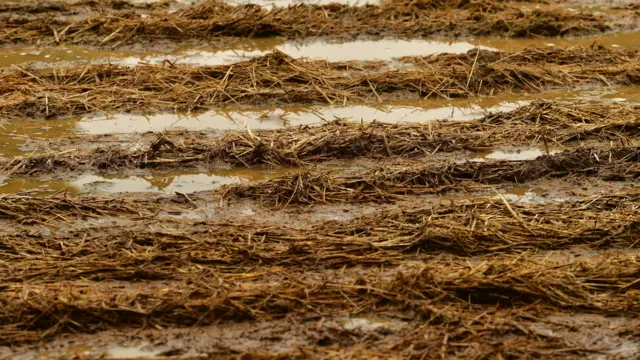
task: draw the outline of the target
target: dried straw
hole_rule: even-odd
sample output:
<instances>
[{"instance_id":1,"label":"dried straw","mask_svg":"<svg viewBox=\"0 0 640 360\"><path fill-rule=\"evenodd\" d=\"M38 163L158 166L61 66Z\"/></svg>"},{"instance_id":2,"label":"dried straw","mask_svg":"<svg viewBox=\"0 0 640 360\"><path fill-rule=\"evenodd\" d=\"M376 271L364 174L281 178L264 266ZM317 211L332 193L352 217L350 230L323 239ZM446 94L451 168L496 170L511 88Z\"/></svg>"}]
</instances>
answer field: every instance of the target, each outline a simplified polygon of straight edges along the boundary
<instances>
[{"instance_id":1,"label":"dried straw","mask_svg":"<svg viewBox=\"0 0 640 360\"><path fill-rule=\"evenodd\" d=\"M411 66L405 69L389 69L385 62L335 62L296 60L278 51L251 60L229 65L192 67L176 65L169 66L142 64L132 68L113 65L91 65L53 70L37 70L13 69L0 75L0 117L5 119L50 118L99 112L128 111L180 111L189 112L223 106L303 104L346 104L374 102L391 98L450 98L525 91L535 93L553 89L593 85L636 85L640 83L640 56L638 52L594 46L564 49L532 48L517 53L497 52L476 49L461 55L442 54L423 57L409 57L398 60Z\"/></svg>"}]
</instances>

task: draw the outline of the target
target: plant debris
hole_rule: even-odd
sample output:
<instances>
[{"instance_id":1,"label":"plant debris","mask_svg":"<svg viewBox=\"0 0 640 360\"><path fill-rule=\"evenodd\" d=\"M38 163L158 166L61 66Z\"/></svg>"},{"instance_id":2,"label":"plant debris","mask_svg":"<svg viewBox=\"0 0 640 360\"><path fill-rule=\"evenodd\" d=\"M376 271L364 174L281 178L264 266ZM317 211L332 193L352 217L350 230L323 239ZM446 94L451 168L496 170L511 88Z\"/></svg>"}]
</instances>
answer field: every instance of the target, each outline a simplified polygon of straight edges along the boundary
<instances>
[{"instance_id":1,"label":"plant debris","mask_svg":"<svg viewBox=\"0 0 640 360\"><path fill-rule=\"evenodd\" d=\"M406 195L438 193L476 184L494 185L508 183L522 184L545 177L556 178L573 176L596 177L609 181L637 180L640 176L640 148L630 147L601 151L585 148L549 155L540 156L534 160L516 161L502 161L475 163L467 161L444 164L439 163L422 166L395 168L387 167L361 173L335 175L327 171L298 173L256 183L227 185L220 190L226 196L258 199L262 203L278 207L294 204L307 204L331 202L349 202L392 201Z\"/></svg>"},{"instance_id":2,"label":"plant debris","mask_svg":"<svg viewBox=\"0 0 640 360\"><path fill-rule=\"evenodd\" d=\"M224 106L304 104L347 104L375 102L391 98L452 98L524 91L537 93L551 89L564 89L601 84L640 85L640 56L637 52L594 46L565 49L544 49L532 48L516 53L473 50L461 55L440 54L423 57L408 57L397 60L411 66L406 69L389 69L384 62L336 62L296 60L277 50L267 55L231 65L193 67L140 64L134 68L112 65L89 65L75 69L34 70L13 69L1 75L0 117L5 119L30 118L51 118L99 112L165 110L189 112Z\"/></svg>"},{"instance_id":3,"label":"plant debris","mask_svg":"<svg viewBox=\"0 0 640 360\"><path fill-rule=\"evenodd\" d=\"M0 358L109 359L127 351L129 357L285 359L534 359L635 358L639 340L640 247L640 109L633 86L640 86L640 55L629 35L609 46L563 47L565 40L524 49L509 39L472 40L511 51L476 48L464 53L395 58L391 61L327 61L296 59L278 51L225 66L185 66L166 59L161 66L142 63L132 67L77 62L74 46L138 50L166 45L191 50L255 42L249 38L325 39L497 36L505 38L571 37L637 29L639 14L630 7L598 14L534 0L532 5L503 0L384 0L377 6L295 4L288 6L231 5L211 0L192 5L172 0L146 4L124 0L10 1L0 3L0 44L7 46L7 68L0 70L0 113L6 157L0 163L0 242ZM432 98L436 108L428 107L429 117L459 103L455 98L473 98L473 110L504 100L515 101L552 91L577 89L581 100L520 102L514 110L486 114L477 120L402 123L401 115L387 123L363 116L359 124L337 116L317 124L270 130L209 130L90 135L78 134L77 119L58 121L61 117L114 112L197 114L205 110L240 109L302 104L329 105L334 113L349 105L394 102ZM15 65L33 55L63 59L65 63ZM273 124L271 115L255 119Z\"/></svg>"},{"instance_id":4,"label":"plant debris","mask_svg":"<svg viewBox=\"0 0 640 360\"><path fill-rule=\"evenodd\" d=\"M298 39L303 38L332 37L351 38L361 36L402 36L421 37L433 35L458 36L485 36L530 37L580 36L598 34L613 30L631 29L635 24L631 18L625 20L621 17L597 15L589 12L573 12L561 7L542 9L525 10L496 1L415 1L395 0L376 5L354 6L336 3L327 5L299 4L283 7L264 8L253 4L232 6L216 0L211 0L182 11L172 12L154 12L152 17L126 16L119 14L95 15L79 20L71 20L41 17L33 19L11 19L0 21L0 43L33 43L36 39L45 45L66 44L79 44L117 47L149 36L177 41L189 39L206 39L223 36L232 37L272 37L279 36Z\"/></svg>"},{"instance_id":5,"label":"plant debris","mask_svg":"<svg viewBox=\"0 0 640 360\"><path fill-rule=\"evenodd\" d=\"M66 138L57 144L67 146L62 150L31 154L0 162L0 172L11 175L49 173L83 170L110 170L138 168L157 168L209 166L221 162L243 167L268 166L303 166L339 159L349 159L361 157L427 157L438 152L471 151L486 150L508 145L527 145L540 144L546 146L567 144L579 140L607 141L633 147L633 139L640 131L640 106L624 104L557 103L537 101L512 111L490 114L476 121L430 122L423 124L354 123L340 120L313 127L305 126L263 131L230 132L218 139L190 137L189 133L175 135L159 134L151 144L131 150L116 146L105 146L84 150L82 138L73 139L77 144L69 149Z\"/></svg>"}]
</instances>

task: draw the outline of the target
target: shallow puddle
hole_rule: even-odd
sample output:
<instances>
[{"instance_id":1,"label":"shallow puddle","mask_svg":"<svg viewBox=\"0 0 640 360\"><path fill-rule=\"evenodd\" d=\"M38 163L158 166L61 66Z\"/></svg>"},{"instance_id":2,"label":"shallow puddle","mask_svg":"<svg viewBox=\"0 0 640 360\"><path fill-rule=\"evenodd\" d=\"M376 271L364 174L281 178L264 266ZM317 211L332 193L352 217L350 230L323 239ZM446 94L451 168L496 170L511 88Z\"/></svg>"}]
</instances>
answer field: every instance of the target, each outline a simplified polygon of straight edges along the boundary
<instances>
[{"instance_id":1,"label":"shallow puddle","mask_svg":"<svg viewBox=\"0 0 640 360\"><path fill-rule=\"evenodd\" d=\"M47 351L41 351L33 353L29 353L16 357L15 360L40 359L110 359L114 360L135 359L150 359L155 358L162 352L157 350L146 350L153 347L149 342L134 342L129 346L116 346L118 345L96 347L85 345L69 345L62 349L58 349Z\"/></svg>"},{"instance_id":2,"label":"shallow puddle","mask_svg":"<svg viewBox=\"0 0 640 360\"><path fill-rule=\"evenodd\" d=\"M502 97L477 99L405 101L388 102L382 105L372 106L325 107L321 106L270 108L259 110L232 111L228 110L215 110L196 115L176 114L137 115L131 114L120 114L92 116L44 121L10 121L2 125L0 136L0 156L11 157L24 155L30 149L24 145L30 140L46 140L64 136L106 134L122 134L176 130L189 130L193 131L208 130L265 130L304 125L318 125L338 118L356 122L366 122L378 121L390 123L418 123L439 120L471 120L480 118L488 112L508 111L528 103L506 101Z\"/></svg>"},{"instance_id":3,"label":"shallow puddle","mask_svg":"<svg viewBox=\"0 0 640 360\"><path fill-rule=\"evenodd\" d=\"M479 152L471 153L465 161L467 160L475 162L494 161L522 161L533 160L543 155L552 155L561 151L561 149L556 147L545 149L534 147L521 147L523 148L507 149L499 149L483 152Z\"/></svg>"},{"instance_id":4,"label":"shallow puddle","mask_svg":"<svg viewBox=\"0 0 640 360\"><path fill-rule=\"evenodd\" d=\"M111 116L102 116L86 117L76 121L77 133L90 134L125 133L179 129L194 130L241 130L246 128L263 130L278 129L290 126L315 125L338 119L366 123L374 121L393 123L418 123L439 120L471 120L480 118L488 112L511 110L527 102L518 103L487 101L462 103L458 106L453 105L436 107L442 103L426 101L422 102L418 101L401 103L397 102L393 105L334 107L293 107L266 109L261 111L212 111L192 116L184 115L161 114L148 116L125 114L118 114ZM482 106L494 103L490 106Z\"/></svg>"},{"instance_id":5,"label":"shallow puddle","mask_svg":"<svg viewBox=\"0 0 640 360\"><path fill-rule=\"evenodd\" d=\"M469 42L475 45L493 48L503 51L519 51L528 47L555 47L588 46L595 44L627 49L636 50L640 49L640 32L631 32L629 33L617 33L604 36L594 37L572 38L549 38L515 39L493 38L478 38L469 40Z\"/></svg>"},{"instance_id":6,"label":"shallow puddle","mask_svg":"<svg viewBox=\"0 0 640 360\"><path fill-rule=\"evenodd\" d=\"M431 121L464 120L479 119L488 112L509 111L538 98L560 101L587 101L640 103L640 88L628 88L558 92L550 92L536 96L514 94L483 98L446 100L440 99L396 101L391 101L378 105L365 105L341 107L324 106L267 108L256 110L216 110L198 114L161 114L147 115L121 114L91 116L44 121L10 121L0 125L0 156L9 157L21 156L32 149L28 145L29 140L35 140L41 144L45 140L59 137L89 134L123 134L177 130L246 130L247 127L253 130L279 129L291 126L308 125L317 125L340 118L350 121L359 122L380 121L390 123L419 123ZM486 158L493 159L506 159L521 156L532 157L544 153L540 150L535 153L507 154L486 152L474 154L469 160L480 161Z\"/></svg>"},{"instance_id":7,"label":"shallow puddle","mask_svg":"<svg viewBox=\"0 0 640 360\"><path fill-rule=\"evenodd\" d=\"M143 342L137 346L113 346L109 347L107 353L105 357L107 359L127 359L146 358L150 358L158 356L162 351L145 350L151 345L147 342Z\"/></svg>"},{"instance_id":8,"label":"shallow puddle","mask_svg":"<svg viewBox=\"0 0 640 360\"><path fill-rule=\"evenodd\" d=\"M294 58L306 58L333 62L355 60L363 61L370 60L386 60L406 56L422 56L441 53L464 53L478 46L469 42L461 41L442 41L417 39L405 40L380 39L376 40L360 40L348 42L338 41L286 42L280 39L268 38L264 39L234 39L232 43L220 48L194 48L194 46L186 46L169 53L122 51L106 51L92 50L76 47L63 47L36 49L32 48L8 48L0 50L0 68L32 62L38 62L40 67L46 67L56 63L74 62L109 63L127 66L134 66L140 63L162 64L168 61L175 64L198 65L215 65L230 64L262 55L274 50L279 50Z\"/></svg>"},{"instance_id":9,"label":"shallow puddle","mask_svg":"<svg viewBox=\"0 0 640 360\"><path fill-rule=\"evenodd\" d=\"M547 196L549 192L544 189L539 187L519 186L514 186L516 187L511 187L504 190L501 195L509 202L516 202L526 204L538 204L547 203L553 201L561 201L564 199L553 197ZM494 198L500 198L495 196Z\"/></svg>"},{"instance_id":10,"label":"shallow puddle","mask_svg":"<svg viewBox=\"0 0 640 360\"><path fill-rule=\"evenodd\" d=\"M89 194L102 195L129 192L146 192L172 194L177 192L186 193L216 189L223 185L268 179L302 170L290 168L270 169L257 169L240 168L227 170L217 170L206 173L202 173L179 171L147 175L127 176L118 176L87 174L68 180L39 180L35 178L20 178L0 179L0 194L8 194L22 192L27 192L33 195L44 196L63 191L72 194Z\"/></svg>"},{"instance_id":11,"label":"shallow puddle","mask_svg":"<svg viewBox=\"0 0 640 360\"><path fill-rule=\"evenodd\" d=\"M292 5L301 4L308 4L325 5L335 3L357 6L365 5L369 4L374 5L380 4L380 0L228 0L224 2L226 2L233 5L254 4L266 7L276 6L277 7L284 7Z\"/></svg>"},{"instance_id":12,"label":"shallow puddle","mask_svg":"<svg viewBox=\"0 0 640 360\"><path fill-rule=\"evenodd\" d=\"M613 34L601 37L525 39L479 38L464 41L448 41L440 39L380 39L347 41L325 40L298 42L291 42L276 38L254 39L233 39L219 47L205 47L190 43L168 52L150 51L109 51L92 50L78 47L66 46L39 49L14 47L0 49L0 67L8 67L34 61L38 67L62 66L69 62L109 63L130 66L134 66L141 62L155 64L162 64L167 62L190 65L216 65L229 64L263 55L274 50L279 50L295 58L306 58L336 62L354 60L362 61L373 60L386 60L406 56L422 56L441 53L464 53L476 47L492 50L518 51L530 46L545 47L563 47L598 44L629 49L640 49L640 32Z\"/></svg>"},{"instance_id":13,"label":"shallow puddle","mask_svg":"<svg viewBox=\"0 0 640 360\"><path fill-rule=\"evenodd\" d=\"M381 328L386 328L402 326L402 322L390 320L379 316L371 315L372 316L367 316L351 317L345 320L343 324L343 329L350 331L354 331L369 332L377 330Z\"/></svg>"}]
</instances>

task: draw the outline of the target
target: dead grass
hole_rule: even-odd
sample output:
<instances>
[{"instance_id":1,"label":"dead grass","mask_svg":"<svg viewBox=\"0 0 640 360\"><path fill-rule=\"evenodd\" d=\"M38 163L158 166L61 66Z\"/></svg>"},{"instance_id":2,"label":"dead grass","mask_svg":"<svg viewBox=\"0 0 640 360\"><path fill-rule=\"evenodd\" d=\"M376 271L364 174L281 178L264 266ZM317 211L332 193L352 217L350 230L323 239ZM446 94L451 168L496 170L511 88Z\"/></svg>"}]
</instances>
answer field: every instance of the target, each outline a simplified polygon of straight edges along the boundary
<instances>
[{"instance_id":1,"label":"dead grass","mask_svg":"<svg viewBox=\"0 0 640 360\"><path fill-rule=\"evenodd\" d=\"M89 12L98 12L126 10L156 10L167 9L173 0L162 0L155 3L133 3L126 0L76 0L72 1L56 0L25 0L19 1L11 0L7 0L0 3L0 13L11 14L13 20L6 20L9 22L15 22L17 17L21 14L59 14L72 15L83 14Z\"/></svg>"},{"instance_id":2,"label":"dead grass","mask_svg":"<svg viewBox=\"0 0 640 360\"><path fill-rule=\"evenodd\" d=\"M510 112L490 114L477 121L449 122L430 122L423 124L352 123L340 120L313 127L306 126L264 131L229 132L221 138L214 139L192 136L190 132L170 135L159 134L151 144L130 151L118 146L90 148L83 137L48 143L50 147L65 147L62 151L51 151L31 154L0 162L0 172L11 175L26 175L86 170L111 170L152 167L158 168L210 166L223 162L236 166L253 167L306 166L338 159L352 159L362 157L428 157L436 153L486 150L509 145L541 146L546 149L580 140L598 140L633 147L633 138L639 134L640 110L636 105L619 104L559 103L538 101Z\"/></svg>"},{"instance_id":3,"label":"dead grass","mask_svg":"<svg viewBox=\"0 0 640 360\"><path fill-rule=\"evenodd\" d=\"M241 184L225 186L219 190L227 197L252 198L270 206L285 207L291 204L311 204L333 202L351 202L392 201L407 195L430 193L438 193L480 184L491 185L510 183L520 184L544 178L577 177L595 177L610 181L634 180L640 176L640 150L634 146L603 151L585 148L549 155L543 155L534 160L520 161L502 161L475 163L471 162L454 162L446 164L438 163L412 167L396 167L390 166L370 171L341 174L324 171L311 171L289 175L256 183Z\"/></svg>"},{"instance_id":4,"label":"dead grass","mask_svg":"<svg viewBox=\"0 0 640 360\"><path fill-rule=\"evenodd\" d=\"M237 107L247 105L321 104L337 105L373 102L391 98L443 98L466 97L523 91L537 93L551 89L563 89L600 84L635 85L640 84L640 56L637 52L595 46L553 50L532 48L516 53L508 53L473 50L463 55L438 55L402 58L400 62L410 65L408 69L389 69L385 62L337 62L295 60L278 51L247 61L229 65L199 67L151 65L140 65L134 68L111 65L97 65L74 68L29 71L17 68L0 75L0 117L5 119L50 118L99 112L128 111L172 111L189 112L224 106Z\"/></svg>"},{"instance_id":5,"label":"dead grass","mask_svg":"<svg viewBox=\"0 0 640 360\"><path fill-rule=\"evenodd\" d=\"M49 284L4 284L0 297L0 331L3 344L30 341L69 331L86 333L107 328L126 328L192 326L248 319L261 320L299 314L329 315L337 312L350 313L412 310L433 325L437 325L467 320L464 309L472 306L509 307L546 306L561 309L587 310L604 314L622 314L639 311L635 295L640 267L636 256L621 255L563 264L544 263L522 256L514 258L496 258L478 265L461 265L425 264L418 269L386 273L372 269L365 271L357 278L335 275L329 281L321 274L307 274L301 278L286 272L265 269L259 274L247 274L234 280L218 278L194 278L159 286L130 284L124 288L119 283L78 281ZM255 282L260 278L276 280L272 282Z\"/></svg>"},{"instance_id":6,"label":"dead grass","mask_svg":"<svg viewBox=\"0 0 640 360\"><path fill-rule=\"evenodd\" d=\"M124 44L138 42L150 37L181 41L187 39L208 39L221 36L240 37L269 37L280 36L292 38L379 36L404 36L419 37L432 35L459 36L464 35L483 36L488 35L514 37L559 36L579 36L602 33L614 29L622 29L621 25L609 25L607 17L587 12L571 12L561 7L547 10L524 10L493 1L415 1L395 0L379 5L352 6L339 4L321 5L298 4L290 6L267 9L252 5L231 6L220 1L210 1L176 13L157 13L147 19L121 14L93 16L80 20L65 20L43 17L17 21L7 20L0 22L0 43L32 43L39 39L44 45L61 44L89 44L114 48Z\"/></svg>"},{"instance_id":7,"label":"dead grass","mask_svg":"<svg viewBox=\"0 0 640 360\"><path fill-rule=\"evenodd\" d=\"M73 231L55 230L55 226L65 226L65 219L72 219L81 212L72 208L64 212L64 219L42 212L39 216L51 218L46 224L54 230L45 234L18 233L0 236L5 263L0 271L5 283L55 283L62 280L121 281L170 281L196 277L233 277L265 266L311 273L325 269L341 269L380 265L386 268L404 264L409 260L438 261L432 257L445 253L466 257L534 253L546 250L562 250L578 245L585 245L593 249L634 249L638 247L638 224L640 220L640 194L634 192L589 198L585 200L532 205L509 203L499 197L481 197L451 205L425 206L418 201L401 209L375 211L347 221L328 220L297 227L254 219L240 218L221 220L185 220L157 219L115 226L88 226ZM91 198L68 199L80 206Z\"/></svg>"},{"instance_id":8,"label":"dead grass","mask_svg":"<svg viewBox=\"0 0 640 360\"><path fill-rule=\"evenodd\" d=\"M75 201L63 194L47 197L35 197L24 195L0 195L0 219L8 219L24 224L37 223L45 225L50 221L67 221L70 215L76 218L98 218L107 216L134 215L141 217L153 215L160 205L145 200L131 201L109 198L92 198L88 201Z\"/></svg>"}]
</instances>

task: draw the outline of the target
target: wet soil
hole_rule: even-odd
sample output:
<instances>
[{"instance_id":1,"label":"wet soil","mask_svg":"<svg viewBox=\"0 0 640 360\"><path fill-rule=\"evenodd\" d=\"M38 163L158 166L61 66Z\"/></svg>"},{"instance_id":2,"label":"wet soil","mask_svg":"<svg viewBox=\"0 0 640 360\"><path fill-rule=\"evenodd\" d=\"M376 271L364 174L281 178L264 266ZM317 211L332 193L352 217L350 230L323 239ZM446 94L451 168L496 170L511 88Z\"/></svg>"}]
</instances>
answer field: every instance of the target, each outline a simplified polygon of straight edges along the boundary
<instances>
[{"instance_id":1,"label":"wet soil","mask_svg":"<svg viewBox=\"0 0 640 360\"><path fill-rule=\"evenodd\" d=\"M640 81L637 33L615 32L636 27L638 12L623 2L567 2L437 1L283 5L287 3L230 6L222 3L54 2L30 1L0 3L0 114L0 359L199 359L224 358L501 359L634 359L638 350L640 207ZM468 37L461 41L414 37L427 34ZM395 35L393 39L362 35Z\"/></svg>"},{"instance_id":2,"label":"wet soil","mask_svg":"<svg viewBox=\"0 0 640 360\"><path fill-rule=\"evenodd\" d=\"M409 329L418 327L420 323L393 318L365 314L355 317L303 318L265 321L257 325L248 324L208 327L196 330L173 330L169 332L149 330L138 333L115 332L101 333L98 337L75 336L71 339L79 345L64 348L65 342L54 343L45 349L32 350L24 347L18 351L21 355L18 359L57 358L79 355L87 359L105 353L112 359L173 355L192 359L239 354L259 354L265 352L276 354L304 356L307 352L318 354L339 352L342 356L359 354L370 358L375 355L361 348L366 346L377 355L385 354L384 348L392 346L402 348L408 345L405 339L412 333ZM543 337L558 338L573 344L575 348L600 348L599 354L632 353L637 345L625 331L635 325L634 321L620 317L605 317L589 314L546 314L539 312L539 321L531 319L525 328L534 339L536 334ZM430 337L441 339L444 328L429 330ZM400 352L409 356L413 350L407 348ZM600 355L596 353L585 358L596 358ZM588 321L589 327L578 325ZM345 341L346 336L350 337L351 341ZM478 337L475 346L480 345ZM492 313L486 315L499 317Z\"/></svg>"}]
</instances>

